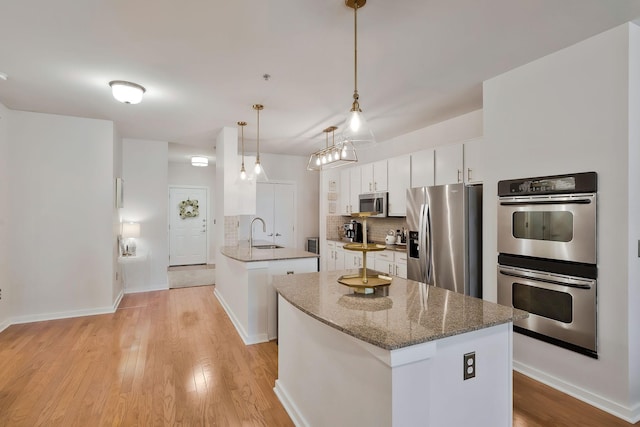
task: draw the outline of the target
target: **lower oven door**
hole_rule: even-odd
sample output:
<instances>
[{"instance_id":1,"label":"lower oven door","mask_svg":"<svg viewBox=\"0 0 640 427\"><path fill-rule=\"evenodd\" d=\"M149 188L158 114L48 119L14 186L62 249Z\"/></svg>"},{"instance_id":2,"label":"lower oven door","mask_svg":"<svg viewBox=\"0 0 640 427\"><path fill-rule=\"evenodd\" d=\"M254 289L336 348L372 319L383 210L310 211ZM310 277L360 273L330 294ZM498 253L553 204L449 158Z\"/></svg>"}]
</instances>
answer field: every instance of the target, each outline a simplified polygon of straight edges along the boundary
<instances>
[{"instance_id":1,"label":"lower oven door","mask_svg":"<svg viewBox=\"0 0 640 427\"><path fill-rule=\"evenodd\" d=\"M498 270L498 303L530 312L529 318L513 322L515 326L552 339L550 342L561 345L577 346L588 351L584 352L595 358L597 347L596 327L596 280L499 265Z\"/></svg>"}]
</instances>

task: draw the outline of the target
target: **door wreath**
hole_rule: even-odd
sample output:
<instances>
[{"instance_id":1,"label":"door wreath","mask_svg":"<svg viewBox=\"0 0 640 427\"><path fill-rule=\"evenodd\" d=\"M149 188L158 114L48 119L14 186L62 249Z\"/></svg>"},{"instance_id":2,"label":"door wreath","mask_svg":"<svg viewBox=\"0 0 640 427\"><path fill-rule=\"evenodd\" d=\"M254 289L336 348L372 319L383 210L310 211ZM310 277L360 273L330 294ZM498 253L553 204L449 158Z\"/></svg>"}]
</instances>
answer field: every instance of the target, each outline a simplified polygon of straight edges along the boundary
<instances>
[{"instance_id":1,"label":"door wreath","mask_svg":"<svg viewBox=\"0 0 640 427\"><path fill-rule=\"evenodd\" d=\"M185 201L180 202L179 207L179 214L182 219L196 217L199 215L199 210L198 201L196 200L191 201L189 198Z\"/></svg>"}]
</instances>

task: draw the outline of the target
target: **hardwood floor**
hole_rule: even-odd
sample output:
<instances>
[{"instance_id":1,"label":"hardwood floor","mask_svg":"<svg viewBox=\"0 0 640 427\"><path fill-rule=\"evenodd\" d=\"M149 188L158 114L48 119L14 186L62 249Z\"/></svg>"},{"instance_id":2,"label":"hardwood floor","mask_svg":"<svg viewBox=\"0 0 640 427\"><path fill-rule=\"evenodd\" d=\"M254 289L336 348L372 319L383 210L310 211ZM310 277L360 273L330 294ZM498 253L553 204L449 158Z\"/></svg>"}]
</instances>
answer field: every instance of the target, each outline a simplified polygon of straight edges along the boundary
<instances>
[{"instance_id":1,"label":"hardwood floor","mask_svg":"<svg viewBox=\"0 0 640 427\"><path fill-rule=\"evenodd\" d=\"M0 426L149 426L153 425L218 426L288 426L293 425L272 390L277 373L277 348L275 343L245 346L213 294L212 286L125 295L119 309L113 314L11 326L0 335Z\"/></svg>"},{"instance_id":2,"label":"hardwood floor","mask_svg":"<svg viewBox=\"0 0 640 427\"><path fill-rule=\"evenodd\" d=\"M292 426L291 421L272 390L277 374L277 346L273 343L245 346L213 294L213 286L205 286L126 295L115 314L42 322L12 326L0 334L0 426L209 426ZM517 373L514 377L514 426L629 426L622 421Z\"/></svg>"}]
</instances>

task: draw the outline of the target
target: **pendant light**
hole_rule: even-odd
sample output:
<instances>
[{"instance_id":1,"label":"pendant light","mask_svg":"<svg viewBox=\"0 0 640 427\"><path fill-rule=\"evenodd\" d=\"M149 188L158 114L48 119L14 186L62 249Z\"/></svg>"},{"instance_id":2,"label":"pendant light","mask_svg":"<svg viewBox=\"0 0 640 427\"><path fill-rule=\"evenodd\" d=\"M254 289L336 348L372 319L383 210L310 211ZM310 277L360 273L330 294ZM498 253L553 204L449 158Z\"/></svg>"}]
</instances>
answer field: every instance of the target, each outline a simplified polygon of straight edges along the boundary
<instances>
[{"instance_id":1,"label":"pendant light","mask_svg":"<svg viewBox=\"0 0 640 427\"><path fill-rule=\"evenodd\" d=\"M259 144L260 130L260 124L259 119L260 111L265 107L260 104L254 104L252 108L257 111L257 149L256 160L254 170L256 176L260 174L262 170L260 159L260 148Z\"/></svg>"},{"instance_id":2,"label":"pendant light","mask_svg":"<svg viewBox=\"0 0 640 427\"><path fill-rule=\"evenodd\" d=\"M367 147L375 143L375 139L372 132L362 114L359 102L359 96L357 88L357 11L366 4L366 0L345 0L346 6L354 9L354 89L352 106L344 125L342 136L344 141L348 141L357 147Z\"/></svg>"},{"instance_id":3,"label":"pendant light","mask_svg":"<svg viewBox=\"0 0 640 427\"><path fill-rule=\"evenodd\" d=\"M333 168L355 162L357 162L357 155L352 143L348 141L344 141L338 144L335 143L335 132L338 128L335 126L331 126L323 130L325 134L325 148L319 150L311 154L306 170L319 171L323 169ZM328 140L328 134L332 132L332 145L329 147Z\"/></svg>"},{"instance_id":4,"label":"pendant light","mask_svg":"<svg viewBox=\"0 0 640 427\"><path fill-rule=\"evenodd\" d=\"M243 132L244 128L247 124L246 122L242 121L236 123L240 126L241 130L241 143L242 161L241 165L240 176L241 180L246 180L247 178L247 174L245 169L244 158L244 134Z\"/></svg>"}]
</instances>

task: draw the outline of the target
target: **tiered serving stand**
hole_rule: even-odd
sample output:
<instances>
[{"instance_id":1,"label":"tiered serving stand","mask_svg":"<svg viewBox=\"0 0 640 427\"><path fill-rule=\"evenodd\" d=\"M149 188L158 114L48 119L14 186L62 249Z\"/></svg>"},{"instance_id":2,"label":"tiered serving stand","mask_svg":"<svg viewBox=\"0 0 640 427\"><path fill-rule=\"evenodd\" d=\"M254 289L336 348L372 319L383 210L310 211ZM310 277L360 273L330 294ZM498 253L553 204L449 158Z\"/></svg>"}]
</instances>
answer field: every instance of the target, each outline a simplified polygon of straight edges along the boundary
<instances>
[{"instance_id":1,"label":"tiered serving stand","mask_svg":"<svg viewBox=\"0 0 640 427\"><path fill-rule=\"evenodd\" d=\"M391 277L372 271L367 271L367 252L381 251L386 249L386 245L367 243L367 227L366 222L367 218L373 214L372 212L361 212L357 213L352 213L352 217L362 218L363 243L352 243L344 245L344 249L354 251L362 252L363 260L363 266L359 274L351 275L343 275L338 278L338 282L351 288L355 293L364 294L370 294L375 293L376 289L388 287L392 281Z\"/></svg>"}]
</instances>

